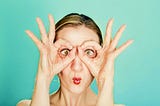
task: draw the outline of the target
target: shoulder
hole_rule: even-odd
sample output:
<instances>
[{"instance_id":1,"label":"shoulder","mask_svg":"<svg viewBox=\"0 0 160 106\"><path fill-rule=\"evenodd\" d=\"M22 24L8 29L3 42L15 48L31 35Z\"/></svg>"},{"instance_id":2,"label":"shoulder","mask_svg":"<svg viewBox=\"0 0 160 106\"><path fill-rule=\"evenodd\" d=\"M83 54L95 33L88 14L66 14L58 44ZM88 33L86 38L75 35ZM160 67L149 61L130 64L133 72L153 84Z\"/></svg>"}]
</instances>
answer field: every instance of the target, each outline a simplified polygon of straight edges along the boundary
<instances>
[{"instance_id":1,"label":"shoulder","mask_svg":"<svg viewBox=\"0 0 160 106\"><path fill-rule=\"evenodd\" d=\"M126 106L123 104L114 104L114 106Z\"/></svg>"},{"instance_id":2,"label":"shoulder","mask_svg":"<svg viewBox=\"0 0 160 106\"><path fill-rule=\"evenodd\" d=\"M22 100L18 102L16 106L30 106L31 100Z\"/></svg>"}]
</instances>

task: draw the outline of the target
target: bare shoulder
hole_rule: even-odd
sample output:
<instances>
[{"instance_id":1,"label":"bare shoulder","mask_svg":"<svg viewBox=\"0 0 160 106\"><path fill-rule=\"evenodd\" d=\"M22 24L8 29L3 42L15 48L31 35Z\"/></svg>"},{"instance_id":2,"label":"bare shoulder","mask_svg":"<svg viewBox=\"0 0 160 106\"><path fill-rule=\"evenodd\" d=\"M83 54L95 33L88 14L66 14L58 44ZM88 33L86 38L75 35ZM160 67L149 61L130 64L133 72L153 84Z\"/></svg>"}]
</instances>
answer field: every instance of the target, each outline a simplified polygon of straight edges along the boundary
<instances>
[{"instance_id":1,"label":"bare shoulder","mask_svg":"<svg viewBox=\"0 0 160 106\"><path fill-rule=\"evenodd\" d=\"M22 101L18 102L16 106L30 106L31 100L20 100Z\"/></svg>"},{"instance_id":2,"label":"bare shoulder","mask_svg":"<svg viewBox=\"0 0 160 106\"><path fill-rule=\"evenodd\" d=\"M123 104L114 104L114 106L126 106Z\"/></svg>"}]
</instances>

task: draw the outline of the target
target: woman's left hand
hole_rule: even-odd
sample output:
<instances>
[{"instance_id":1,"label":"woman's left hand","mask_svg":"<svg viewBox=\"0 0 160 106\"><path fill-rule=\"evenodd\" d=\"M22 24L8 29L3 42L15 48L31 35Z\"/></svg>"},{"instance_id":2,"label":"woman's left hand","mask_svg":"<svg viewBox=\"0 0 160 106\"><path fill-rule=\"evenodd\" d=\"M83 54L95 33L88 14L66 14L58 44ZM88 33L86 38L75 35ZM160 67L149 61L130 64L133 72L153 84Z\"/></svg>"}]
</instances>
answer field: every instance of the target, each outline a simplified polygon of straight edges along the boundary
<instances>
[{"instance_id":1,"label":"woman's left hand","mask_svg":"<svg viewBox=\"0 0 160 106\"><path fill-rule=\"evenodd\" d=\"M133 41L134 40L129 40L119 47L117 49L116 47L121 36L126 26L127 25L122 25L117 32L115 36L112 41L111 35L112 29L113 19L112 19L110 20L109 21L107 25L106 32L106 34L104 40L103 46L100 46L97 42L93 41L89 41L84 43L85 44L80 47L79 48L80 53L79 55L82 60L86 65L90 71L91 73L95 78L97 82L99 91L102 87L103 87L104 83L112 82L114 77L114 61L118 55L124 51ZM87 56L84 52L84 49L88 46L93 47L96 51L97 52L97 56L95 58L91 58Z\"/></svg>"}]
</instances>

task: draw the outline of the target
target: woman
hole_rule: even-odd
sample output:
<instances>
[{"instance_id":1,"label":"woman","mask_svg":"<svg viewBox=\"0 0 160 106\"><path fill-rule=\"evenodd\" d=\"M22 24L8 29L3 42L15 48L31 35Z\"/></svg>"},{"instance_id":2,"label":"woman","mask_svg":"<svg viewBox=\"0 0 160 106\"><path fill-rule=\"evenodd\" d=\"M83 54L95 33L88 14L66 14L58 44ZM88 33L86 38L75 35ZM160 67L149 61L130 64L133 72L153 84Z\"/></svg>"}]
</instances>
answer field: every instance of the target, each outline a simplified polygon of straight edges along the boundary
<instances>
[{"instance_id":1,"label":"woman","mask_svg":"<svg viewBox=\"0 0 160 106\"><path fill-rule=\"evenodd\" d=\"M50 26L49 33L47 33L42 22L40 18L36 18L41 34L41 40L38 39L31 31L27 30L26 32L36 44L38 48L40 53L40 57L38 69L35 86L32 98L32 100L23 100L17 104L20 106L123 106L114 104L113 95L113 88L114 82L113 84L114 72L114 61L117 56L133 42L133 40L129 40L117 49L116 47L118 42L126 26L122 25L118 31L113 39L111 38L111 34L113 19L109 20L106 30L106 34L103 43L101 32L99 28L93 20L87 16L81 14L73 13L63 17L55 26L53 18L50 14L49 17ZM53 78L57 73L60 80L60 87L57 92L50 95L49 90L50 84ZM98 95L94 94L89 86L95 77L98 87Z\"/></svg>"}]
</instances>

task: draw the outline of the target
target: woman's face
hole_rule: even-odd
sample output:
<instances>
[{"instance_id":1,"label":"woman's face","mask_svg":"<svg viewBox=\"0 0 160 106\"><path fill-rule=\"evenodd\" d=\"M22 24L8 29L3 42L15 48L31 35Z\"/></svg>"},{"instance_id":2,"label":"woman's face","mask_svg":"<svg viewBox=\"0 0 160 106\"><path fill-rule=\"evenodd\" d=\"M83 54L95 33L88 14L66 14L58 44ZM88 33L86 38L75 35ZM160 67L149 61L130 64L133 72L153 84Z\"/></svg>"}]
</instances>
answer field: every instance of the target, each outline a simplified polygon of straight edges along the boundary
<instances>
[{"instance_id":1,"label":"woman's face","mask_svg":"<svg viewBox=\"0 0 160 106\"><path fill-rule=\"evenodd\" d=\"M78 55L78 50L76 50L75 55L76 56L74 60L63 70L59 74L59 75L61 82L61 86L65 87L65 88L74 93L80 93L87 89L89 87L93 79L93 77L87 67L81 60ZM99 40L98 36L95 32L90 29L85 27L86 26L80 26L76 27L68 27L64 28L58 32L56 40L61 39L65 40L71 44L74 48L78 48L76 47L81 46L84 45L82 44L88 41L94 41L98 43L99 43Z\"/></svg>"}]
</instances>

